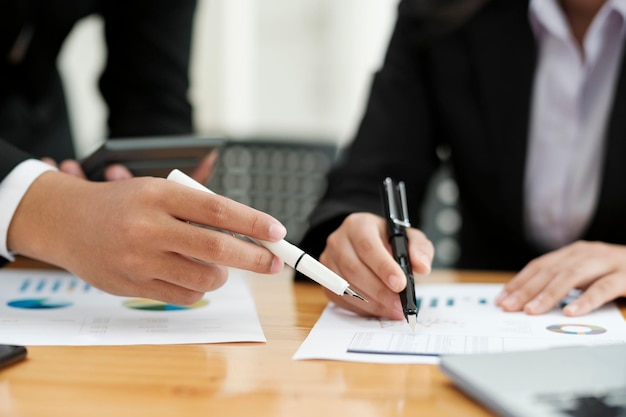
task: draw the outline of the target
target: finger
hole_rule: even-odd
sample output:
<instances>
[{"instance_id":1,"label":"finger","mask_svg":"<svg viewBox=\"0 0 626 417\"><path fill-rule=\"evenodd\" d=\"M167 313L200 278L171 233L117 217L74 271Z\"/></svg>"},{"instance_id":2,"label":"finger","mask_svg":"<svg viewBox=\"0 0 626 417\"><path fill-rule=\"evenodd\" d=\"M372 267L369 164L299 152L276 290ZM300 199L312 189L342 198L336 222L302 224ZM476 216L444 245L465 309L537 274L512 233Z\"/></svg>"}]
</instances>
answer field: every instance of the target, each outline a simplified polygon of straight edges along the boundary
<instances>
[{"instance_id":1,"label":"finger","mask_svg":"<svg viewBox=\"0 0 626 417\"><path fill-rule=\"evenodd\" d=\"M562 249L541 256L528 263L511 281L505 285L500 293L495 300L495 304L509 311L519 311L523 305L529 300L530 293L524 294L524 290L528 287L530 281L536 280L538 275L555 275L550 272L555 265L559 265L568 254ZM535 288L532 296L536 295L537 288ZM539 282L535 281L535 285Z\"/></svg>"},{"instance_id":2,"label":"finger","mask_svg":"<svg viewBox=\"0 0 626 417\"><path fill-rule=\"evenodd\" d=\"M114 164L106 167L104 177L106 181L114 181L132 178L133 174L124 166L120 164Z\"/></svg>"},{"instance_id":3,"label":"finger","mask_svg":"<svg viewBox=\"0 0 626 417\"><path fill-rule=\"evenodd\" d=\"M347 243L338 245L343 249L339 251L333 248L337 243L331 234L327 247L320 257L320 261L350 282L352 288L367 299L367 304L349 297L334 296L327 294L335 303L363 315L374 315L388 317L394 319L399 319L403 317L398 294L388 288L372 270L364 263L351 245Z\"/></svg>"},{"instance_id":4,"label":"finger","mask_svg":"<svg viewBox=\"0 0 626 417\"><path fill-rule=\"evenodd\" d=\"M522 310L527 314L534 315L542 314L552 309L568 295L576 286L574 283L575 278L570 276L568 272L563 272L555 276L552 281L547 284L536 296L522 306Z\"/></svg>"},{"instance_id":5,"label":"finger","mask_svg":"<svg viewBox=\"0 0 626 417\"><path fill-rule=\"evenodd\" d=\"M523 306L523 310L529 314L541 314L551 309L559 302L564 299L571 290L582 286L594 281L610 272L611 266L607 263L594 259L578 259L571 259L561 267L561 269L545 286L535 297Z\"/></svg>"},{"instance_id":6,"label":"finger","mask_svg":"<svg viewBox=\"0 0 626 417\"><path fill-rule=\"evenodd\" d=\"M76 160L72 160L68 159L61 162L59 168L61 171L76 177L85 178L85 175L80 164Z\"/></svg>"},{"instance_id":7,"label":"finger","mask_svg":"<svg viewBox=\"0 0 626 417\"><path fill-rule=\"evenodd\" d=\"M527 282L535 276L540 269L540 258L537 258L525 266L512 280L505 284L502 290L495 300L495 304L502 307L502 302L519 289L523 287Z\"/></svg>"},{"instance_id":8,"label":"finger","mask_svg":"<svg viewBox=\"0 0 626 417\"><path fill-rule=\"evenodd\" d=\"M57 167L57 164L55 160L51 158L47 157L42 157L41 160L43 162L54 167Z\"/></svg>"},{"instance_id":9,"label":"finger","mask_svg":"<svg viewBox=\"0 0 626 417\"><path fill-rule=\"evenodd\" d=\"M434 256L434 246L424 233L417 229L411 228L407 230L409 248L409 252L413 270L419 274L426 275L430 273Z\"/></svg>"},{"instance_id":10,"label":"finger","mask_svg":"<svg viewBox=\"0 0 626 417\"><path fill-rule=\"evenodd\" d=\"M229 234L178 221L177 227L170 232L169 236L177 237L173 244L173 251L188 257L194 258L205 262L237 268L265 274L273 274L281 271L284 265L283 261L261 246L234 237Z\"/></svg>"},{"instance_id":11,"label":"finger","mask_svg":"<svg viewBox=\"0 0 626 417\"><path fill-rule=\"evenodd\" d=\"M391 306L386 306L386 309L378 308L378 310L374 309L369 302L368 303L353 301L353 297L341 297L324 288L327 297L334 303L340 307L352 311L361 316L368 317L381 317L393 320L404 320L404 318L399 298L396 294L396 299ZM361 289L355 288L360 294L362 294Z\"/></svg>"},{"instance_id":12,"label":"finger","mask_svg":"<svg viewBox=\"0 0 626 417\"><path fill-rule=\"evenodd\" d=\"M610 301L621 296L626 296L626 276L622 273L611 273L594 282L574 301L568 304L562 311L568 316L580 316L588 313L600 307Z\"/></svg>"},{"instance_id":13,"label":"finger","mask_svg":"<svg viewBox=\"0 0 626 417\"><path fill-rule=\"evenodd\" d=\"M287 232L285 228L278 220L267 214L222 196L191 189L185 185L172 184L172 198L167 200L168 208L175 217L196 223L245 235L254 239L274 241L284 238Z\"/></svg>"},{"instance_id":14,"label":"finger","mask_svg":"<svg viewBox=\"0 0 626 417\"><path fill-rule=\"evenodd\" d=\"M356 218L348 217L344 222L350 223L359 220L359 224L352 225L347 223L347 227L355 231L349 235L349 245L354 248L360 262L367 266L379 280L381 280L386 284L388 288L397 293L406 288L406 277L402 269L395 260L391 254L390 246L387 242L387 238L384 219L376 216L372 227L365 228L360 225L360 219ZM342 247L337 247L337 250L341 251Z\"/></svg>"},{"instance_id":15,"label":"finger","mask_svg":"<svg viewBox=\"0 0 626 417\"><path fill-rule=\"evenodd\" d=\"M132 272L131 268L125 269L115 277L110 275L104 280L98 283L92 283L97 287L111 294L130 297L143 297L180 305L189 305L199 300L207 292L218 288L224 283L228 273L227 268L213 265L203 265L198 263L190 268L190 260L174 253L169 256L165 255L147 264L137 273ZM173 265L181 266L181 270L176 270Z\"/></svg>"},{"instance_id":16,"label":"finger","mask_svg":"<svg viewBox=\"0 0 626 417\"><path fill-rule=\"evenodd\" d=\"M371 245L366 244L366 239L362 239L357 243L352 243L359 258L359 263L365 265L373 277L367 281L372 283L363 290L370 301L366 307L372 314L397 320L403 318L402 307L398 293L406 287L407 281L404 272L399 266L381 240L375 239L370 240Z\"/></svg>"},{"instance_id":17,"label":"finger","mask_svg":"<svg viewBox=\"0 0 626 417\"><path fill-rule=\"evenodd\" d=\"M213 174L218 157L219 154L217 148L211 152L207 156L203 158L199 164L194 170L191 177L202 184L206 184Z\"/></svg>"},{"instance_id":18,"label":"finger","mask_svg":"<svg viewBox=\"0 0 626 417\"><path fill-rule=\"evenodd\" d=\"M137 283L133 286L125 286L124 290L118 291L107 288L106 291L114 295L138 297L142 297L160 301L177 305L190 305L200 300L206 293L195 291L158 279L153 279L147 282Z\"/></svg>"},{"instance_id":19,"label":"finger","mask_svg":"<svg viewBox=\"0 0 626 417\"><path fill-rule=\"evenodd\" d=\"M154 278L197 293L203 293L215 290L224 285L228 276L228 270L226 266L207 263L175 253L170 253L161 257L160 261L153 263L153 274Z\"/></svg>"},{"instance_id":20,"label":"finger","mask_svg":"<svg viewBox=\"0 0 626 417\"><path fill-rule=\"evenodd\" d=\"M522 286L510 293L508 293L506 297L499 302L500 307L506 311L521 311L526 304L531 300L535 298L556 275L556 273L550 268L543 268L535 271L534 275L529 275L525 280Z\"/></svg>"}]
</instances>

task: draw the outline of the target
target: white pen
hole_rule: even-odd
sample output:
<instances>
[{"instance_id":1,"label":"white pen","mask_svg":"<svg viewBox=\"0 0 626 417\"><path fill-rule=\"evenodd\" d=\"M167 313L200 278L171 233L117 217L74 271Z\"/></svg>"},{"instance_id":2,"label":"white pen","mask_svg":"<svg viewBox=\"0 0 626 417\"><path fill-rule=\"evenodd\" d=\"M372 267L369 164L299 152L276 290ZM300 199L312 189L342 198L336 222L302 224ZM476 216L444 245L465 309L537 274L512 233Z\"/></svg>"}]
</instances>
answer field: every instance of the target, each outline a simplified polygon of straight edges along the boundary
<instances>
[{"instance_id":1,"label":"white pen","mask_svg":"<svg viewBox=\"0 0 626 417\"><path fill-rule=\"evenodd\" d=\"M283 239L279 241L273 242L247 238L265 247L291 267L338 295L351 295L367 302L367 300L349 287L349 283L331 270L316 260L301 249ZM174 169L168 174L167 179L194 189L214 194L216 194L209 189L177 169Z\"/></svg>"}]
</instances>

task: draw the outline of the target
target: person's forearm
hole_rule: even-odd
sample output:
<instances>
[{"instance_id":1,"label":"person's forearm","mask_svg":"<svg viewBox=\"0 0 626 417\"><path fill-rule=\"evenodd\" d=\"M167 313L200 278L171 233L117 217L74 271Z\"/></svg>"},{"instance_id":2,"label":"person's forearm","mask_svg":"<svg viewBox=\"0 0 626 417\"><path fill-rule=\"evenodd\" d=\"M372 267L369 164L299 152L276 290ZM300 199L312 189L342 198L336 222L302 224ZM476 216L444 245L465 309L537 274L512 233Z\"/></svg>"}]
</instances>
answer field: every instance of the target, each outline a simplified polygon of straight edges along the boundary
<instances>
[{"instance_id":1,"label":"person's forearm","mask_svg":"<svg viewBox=\"0 0 626 417\"><path fill-rule=\"evenodd\" d=\"M11 253L16 251L8 244L8 231L15 212L19 205L24 195L35 180L43 173L55 169L53 167L35 159L29 159L17 165L0 183L0 256L10 261L13 260L13 253Z\"/></svg>"},{"instance_id":2,"label":"person's forearm","mask_svg":"<svg viewBox=\"0 0 626 417\"><path fill-rule=\"evenodd\" d=\"M59 249L59 244L50 244L54 241L59 242L69 225L63 216L73 216L71 208L76 205L77 199L86 198L77 187L68 187L69 182L78 185L86 181L58 172L43 172L35 178L24 194L16 208L8 227L6 240L8 249L13 252L48 262L53 263L57 260L54 253L55 247Z\"/></svg>"}]
</instances>

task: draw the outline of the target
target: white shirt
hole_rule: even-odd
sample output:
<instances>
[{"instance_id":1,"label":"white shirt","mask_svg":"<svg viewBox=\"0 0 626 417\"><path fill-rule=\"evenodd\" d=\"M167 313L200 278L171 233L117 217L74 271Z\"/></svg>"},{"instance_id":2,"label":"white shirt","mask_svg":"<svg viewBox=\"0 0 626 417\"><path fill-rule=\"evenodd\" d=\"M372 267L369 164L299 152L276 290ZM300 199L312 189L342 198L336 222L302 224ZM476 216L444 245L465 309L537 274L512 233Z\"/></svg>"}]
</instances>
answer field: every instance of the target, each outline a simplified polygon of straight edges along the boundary
<instances>
[{"instance_id":1,"label":"white shirt","mask_svg":"<svg viewBox=\"0 0 626 417\"><path fill-rule=\"evenodd\" d=\"M557 248L579 239L590 221L595 208L600 186L606 129L613 102L621 59L625 30L626 0L608 0L595 16L583 40L583 54L579 49L557 0L531 0L529 16L539 47L538 64L535 77L529 128L529 143L525 179L525 205L524 209L527 234L532 241L548 250Z\"/></svg>"},{"instance_id":2,"label":"white shirt","mask_svg":"<svg viewBox=\"0 0 626 417\"><path fill-rule=\"evenodd\" d=\"M0 256L10 260L14 259L13 254L7 247L7 237L8 229L15 211L24 195L32 183L43 173L51 170L55 170L55 168L38 160L33 159L29 159L16 166L0 183Z\"/></svg>"}]
</instances>

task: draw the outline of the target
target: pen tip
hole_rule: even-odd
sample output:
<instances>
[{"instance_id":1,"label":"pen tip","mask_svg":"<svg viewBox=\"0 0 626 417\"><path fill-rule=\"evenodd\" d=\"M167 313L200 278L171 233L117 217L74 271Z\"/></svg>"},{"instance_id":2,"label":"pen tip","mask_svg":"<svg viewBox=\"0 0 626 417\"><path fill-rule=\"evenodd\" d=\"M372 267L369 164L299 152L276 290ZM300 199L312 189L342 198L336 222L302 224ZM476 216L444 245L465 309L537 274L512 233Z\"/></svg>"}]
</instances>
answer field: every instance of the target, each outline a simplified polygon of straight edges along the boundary
<instances>
[{"instance_id":1,"label":"pen tip","mask_svg":"<svg viewBox=\"0 0 626 417\"><path fill-rule=\"evenodd\" d=\"M348 287L348 288L345 289L344 294L350 295L359 299L363 301L368 302L365 298L353 290Z\"/></svg>"},{"instance_id":2,"label":"pen tip","mask_svg":"<svg viewBox=\"0 0 626 417\"><path fill-rule=\"evenodd\" d=\"M417 315L413 315L413 314L407 316L407 321L413 331L415 331L415 330L417 323Z\"/></svg>"}]
</instances>

